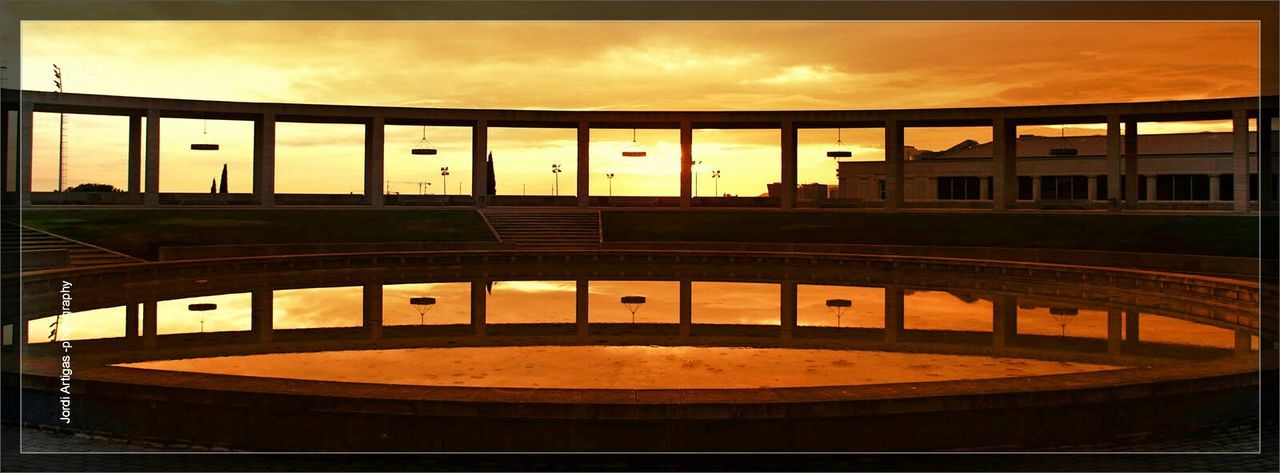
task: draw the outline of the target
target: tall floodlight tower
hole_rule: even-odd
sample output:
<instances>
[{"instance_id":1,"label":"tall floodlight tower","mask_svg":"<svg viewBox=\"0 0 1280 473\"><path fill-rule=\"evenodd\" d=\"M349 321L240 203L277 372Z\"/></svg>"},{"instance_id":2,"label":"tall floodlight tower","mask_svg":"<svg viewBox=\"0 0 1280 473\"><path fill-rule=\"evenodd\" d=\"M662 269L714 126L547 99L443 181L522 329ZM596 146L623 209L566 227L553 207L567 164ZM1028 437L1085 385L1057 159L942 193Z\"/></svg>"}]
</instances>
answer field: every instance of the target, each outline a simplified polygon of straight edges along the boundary
<instances>
[{"instance_id":1,"label":"tall floodlight tower","mask_svg":"<svg viewBox=\"0 0 1280 473\"><path fill-rule=\"evenodd\" d=\"M65 138L66 118L64 113L59 113L59 138L58 181L57 191L61 191L65 190L66 178L67 173L66 168L66 143ZM63 86L61 68L57 65L53 63L54 83L58 93L63 93Z\"/></svg>"}]
</instances>

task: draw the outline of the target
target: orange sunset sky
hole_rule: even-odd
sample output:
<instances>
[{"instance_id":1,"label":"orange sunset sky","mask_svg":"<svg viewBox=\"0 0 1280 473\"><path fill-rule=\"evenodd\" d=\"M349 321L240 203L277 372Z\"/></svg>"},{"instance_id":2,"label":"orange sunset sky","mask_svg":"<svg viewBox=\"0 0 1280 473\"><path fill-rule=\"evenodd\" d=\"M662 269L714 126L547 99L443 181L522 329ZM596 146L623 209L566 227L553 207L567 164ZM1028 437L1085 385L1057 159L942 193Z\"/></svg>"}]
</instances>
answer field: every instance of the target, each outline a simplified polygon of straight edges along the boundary
<instances>
[{"instance_id":1,"label":"orange sunset sky","mask_svg":"<svg viewBox=\"0 0 1280 473\"><path fill-rule=\"evenodd\" d=\"M532 22L23 22L21 34L22 88L52 91L51 63L63 67L67 92L220 100L434 107L651 110L854 109L991 106L1213 98L1257 95L1259 67L1258 26L1250 22L1160 23L1102 22L680 22ZM166 119L162 123L161 192L203 192L228 162L231 192L249 192L252 124L210 120L206 140L199 120ZM344 125L281 124L278 133L276 192L361 193L362 128ZM593 130L591 193L607 194L606 173L614 173L613 195L678 195L678 131L640 130L638 140L650 156L639 159L618 156L631 140L630 130ZM561 164L560 195L574 193L575 130L490 129L499 194L551 194L555 190L551 164ZM722 170L718 192L757 196L780 177L777 130L695 130L694 160L701 160L699 196L713 193L710 170ZM443 192L439 167L449 165L448 194L470 193L469 129L432 127L425 132L440 154L434 157L410 156L424 130L413 127L387 127L386 174L391 192L417 193L421 181L430 194ZM126 181L127 118L72 116L68 120L68 185L100 181L124 188ZM835 130L800 131L800 181L835 183L835 165L825 154L835 141ZM57 115L37 115L33 188L45 192L56 187ZM906 143L924 149L943 149L965 139L990 140L990 128L907 129ZM883 131L869 128L842 132L856 160L883 160ZM1143 124L1143 134L1228 129L1226 122ZM220 152L190 151L187 145L205 140L222 144ZM1058 136L1059 127L1021 127L1018 132ZM1067 126L1067 135L1098 134L1101 126ZM18 86L10 76L4 87Z\"/></svg>"}]
</instances>

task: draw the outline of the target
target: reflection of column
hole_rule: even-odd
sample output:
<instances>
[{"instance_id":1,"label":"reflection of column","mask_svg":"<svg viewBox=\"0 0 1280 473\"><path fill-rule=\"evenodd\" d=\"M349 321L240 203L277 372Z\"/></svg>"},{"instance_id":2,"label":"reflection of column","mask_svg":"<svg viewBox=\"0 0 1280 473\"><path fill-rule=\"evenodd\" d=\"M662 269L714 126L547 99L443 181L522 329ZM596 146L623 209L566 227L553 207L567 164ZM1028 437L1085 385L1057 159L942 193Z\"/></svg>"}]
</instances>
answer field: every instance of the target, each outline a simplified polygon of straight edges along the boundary
<instances>
[{"instance_id":1,"label":"reflection of column","mask_svg":"<svg viewBox=\"0 0 1280 473\"><path fill-rule=\"evenodd\" d=\"M157 110L148 110L146 117L145 171L144 204L150 206L155 206L159 204L160 140L160 116Z\"/></svg>"},{"instance_id":2,"label":"reflection of column","mask_svg":"<svg viewBox=\"0 0 1280 473\"><path fill-rule=\"evenodd\" d=\"M143 338L143 346L147 349L154 349L157 345L157 303L154 301L143 302L143 318L142 322Z\"/></svg>"},{"instance_id":3,"label":"reflection of column","mask_svg":"<svg viewBox=\"0 0 1280 473\"><path fill-rule=\"evenodd\" d=\"M1247 110L1233 110L1233 136L1232 169L1234 177L1234 201L1233 210L1240 212L1247 212L1249 199L1248 145L1249 139Z\"/></svg>"},{"instance_id":4,"label":"reflection of column","mask_svg":"<svg viewBox=\"0 0 1280 473\"><path fill-rule=\"evenodd\" d=\"M1139 343L1139 312L1135 310L1125 310L1125 341L1130 347L1135 346Z\"/></svg>"},{"instance_id":5,"label":"reflection of column","mask_svg":"<svg viewBox=\"0 0 1280 473\"><path fill-rule=\"evenodd\" d=\"M590 205L590 156L589 152L590 132L589 122L579 122L577 132L577 166L576 171L577 187L576 191L578 206L582 207L586 207Z\"/></svg>"},{"instance_id":6,"label":"reflection of column","mask_svg":"<svg viewBox=\"0 0 1280 473\"><path fill-rule=\"evenodd\" d=\"M382 298L383 288L380 284L363 285L363 325L369 333L371 338L376 339L381 338L382 334L383 320L383 313Z\"/></svg>"},{"instance_id":7,"label":"reflection of column","mask_svg":"<svg viewBox=\"0 0 1280 473\"><path fill-rule=\"evenodd\" d=\"M1017 197L1016 127L1006 118L994 118L993 123L993 173L992 197L994 210L1003 210L1012 208Z\"/></svg>"},{"instance_id":8,"label":"reflection of column","mask_svg":"<svg viewBox=\"0 0 1280 473\"><path fill-rule=\"evenodd\" d=\"M682 122L680 126L681 165L680 174L680 207L687 207L691 206L692 190L692 126L691 122Z\"/></svg>"},{"instance_id":9,"label":"reflection of column","mask_svg":"<svg viewBox=\"0 0 1280 473\"><path fill-rule=\"evenodd\" d=\"M586 280L577 280L576 285L576 313L577 331L578 335L587 335L589 332L589 282Z\"/></svg>"},{"instance_id":10,"label":"reflection of column","mask_svg":"<svg viewBox=\"0 0 1280 473\"><path fill-rule=\"evenodd\" d=\"M993 299L993 345L997 347L1004 347L1010 345L1016 337L1017 333L1017 305L1015 296L1005 295L996 295Z\"/></svg>"},{"instance_id":11,"label":"reflection of column","mask_svg":"<svg viewBox=\"0 0 1280 473\"><path fill-rule=\"evenodd\" d=\"M139 315L138 304L127 304L125 307L126 311L125 320L125 338L135 338L139 336Z\"/></svg>"},{"instance_id":12,"label":"reflection of column","mask_svg":"<svg viewBox=\"0 0 1280 473\"><path fill-rule=\"evenodd\" d=\"M1097 200L1097 176L1087 176L1087 200L1091 202Z\"/></svg>"},{"instance_id":13,"label":"reflection of column","mask_svg":"<svg viewBox=\"0 0 1280 473\"><path fill-rule=\"evenodd\" d=\"M980 200L990 200L991 198L988 183L991 178L989 177L984 177L979 180L980 188Z\"/></svg>"},{"instance_id":14,"label":"reflection of column","mask_svg":"<svg viewBox=\"0 0 1280 473\"><path fill-rule=\"evenodd\" d=\"M904 139L904 131L902 125L897 120L887 120L885 124L885 161L886 183L885 210L896 210L902 205L905 188L904 163L905 158Z\"/></svg>"},{"instance_id":15,"label":"reflection of column","mask_svg":"<svg viewBox=\"0 0 1280 473\"><path fill-rule=\"evenodd\" d=\"M1156 195L1157 179L1156 175L1148 175L1145 177L1146 181L1145 197L1147 201L1156 201Z\"/></svg>"},{"instance_id":16,"label":"reflection of column","mask_svg":"<svg viewBox=\"0 0 1280 473\"><path fill-rule=\"evenodd\" d=\"M1122 152L1123 144L1120 117L1116 115L1109 115L1107 119L1107 155L1106 159L1107 187L1107 199L1119 203L1123 183L1121 182ZM1108 206L1108 209L1114 211L1119 210L1120 206Z\"/></svg>"},{"instance_id":17,"label":"reflection of column","mask_svg":"<svg viewBox=\"0 0 1280 473\"><path fill-rule=\"evenodd\" d=\"M253 192L258 203L263 206L270 206L274 205L276 127L276 118L274 114L268 113L257 117L254 122L253 175Z\"/></svg>"},{"instance_id":18,"label":"reflection of column","mask_svg":"<svg viewBox=\"0 0 1280 473\"><path fill-rule=\"evenodd\" d=\"M688 336L691 334L692 322L692 306L691 302L692 294L690 280L681 280L679 283L679 300L680 336Z\"/></svg>"},{"instance_id":19,"label":"reflection of column","mask_svg":"<svg viewBox=\"0 0 1280 473\"><path fill-rule=\"evenodd\" d=\"M780 202L781 208L788 209L796 206L796 195L798 183L797 129L792 121L784 121L781 125L781 177Z\"/></svg>"},{"instance_id":20,"label":"reflection of column","mask_svg":"<svg viewBox=\"0 0 1280 473\"><path fill-rule=\"evenodd\" d=\"M381 206L384 202L385 185L384 181L385 141L384 137L385 121L384 117L374 117L365 124L364 163L364 189L365 199L368 204L374 206Z\"/></svg>"},{"instance_id":21,"label":"reflection of column","mask_svg":"<svg viewBox=\"0 0 1280 473\"><path fill-rule=\"evenodd\" d=\"M1235 349L1237 353L1248 354L1252 352L1251 341L1251 333L1247 330L1237 329L1235 332Z\"/></svg>"},{"instance_id":22,"label":"reflection of column","mask_svg":"<svg viewBox=\"0 0 1280 473\"><path fill-rule=\"evenodd\" d=\"M1219 201L1220 199L1221 186L1220 179L1220 175L1216 174L1211 174L1209 177L1209 201Z\"/></svg>"},{"instance_id":23,"label":"reflection of column","mask_svg":"<svg viewBox=\"0 0 1280 473\"><path fill-rule=\"evenodd\" d=\"M886 286L884 291L885 329L885 341L890 342L896 342L900 333L904 330L904 291L899 287L890 287Z\"/></svg>"},{"instance_id":24,"label":"reflection of column","mask_svg":"<svg viewBox=\"0 0 1280 473\"><path fill-rule=\"evenodd\" d=\"M486 196L488 184L488 168L486 160L488 147L487 124L487 120L477 120L472 129L472 155L471 168L473 180L472 187L473 197L477 206L482 207L486 205Z\"/></svg>"},{"instance_id":25,"label":"reflection of column","mask_svg":"<svg viewBox=\"0 0 1280 473\"><path fill-rule=\"evenodd\" d=\"M259 343L266 343L272 341L273 329L273 291L269 290L256 290L251 292L251 317L252 329L257 335Z\"/></svg>"},{"instance_id":26,"label":"reflection of column","mask_svg":"<svg viewBox=\"0 0 1280 473\"><path fill-rule=\"evenodd\" d=\"M471 282L471 322L475 335L480 336L485 336L485 329L487 313L487 291L486 293L487 282L482 280L476 280Z\"/></svg>"},{"instance_id":27,"label":"reflection of column","mask_svg":"<svg viewBox=\"0 0 1280 473\"><path fill-rule=\"evenodd\" d=\"M1038 207L1042 199L1042 188L1044 176L1032 176L1032 199L1037 206Z\"/></svg>"},{"instance_id":28,"label":"reflection of column","mask_svg":"<svg viewBox=\"0 0 1280 473\"><path fill-rule=\"evenodd\" d=\"M781 282L780 301L780 323L781 327L780 334L782 338L792 338L797 322L797 303L798 285L794 282Z\"/></svg>"},{"instance_id":29,"label":"reflection of column","mask_svg":"<svg viewBox=\"0 0 1280 473\"><path fill-rule=\"evenodd\" d=\"M1122 316L1122 312L1118 309L1108 309L1107 333L1108 339L1108 353L1116 354L1120 352L1122 347L1122 327L1123 323Z\"/></svg>"},{"instance_id":30,"label":"reflection of column","mask_svg":"<svg viewBox=\"0 0 1280 473\"><path fill-rule=\"evenodd\" d=\"M143 127L142 121L144 117L136 115L129 115L129 133L128 150L127 173L127 192L135 197L141 190Z\"/></svg>"}]
</instances>

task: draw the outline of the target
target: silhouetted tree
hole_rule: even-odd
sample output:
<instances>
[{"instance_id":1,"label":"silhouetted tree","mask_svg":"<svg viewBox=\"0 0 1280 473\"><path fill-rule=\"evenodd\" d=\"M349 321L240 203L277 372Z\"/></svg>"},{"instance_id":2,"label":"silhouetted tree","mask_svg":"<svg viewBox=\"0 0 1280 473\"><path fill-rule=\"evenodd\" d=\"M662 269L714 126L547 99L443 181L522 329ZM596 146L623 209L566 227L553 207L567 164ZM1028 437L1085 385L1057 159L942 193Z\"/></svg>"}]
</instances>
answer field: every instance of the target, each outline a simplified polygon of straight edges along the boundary
<instances>
[{"instance_id":1,"label":"silhouetted tree","mask_svg":"<svg viewBox=\"0 0 1280 473\"><path fill-rule=\"evenodd\" d=\"M222 170L221 179L218 192L222 194L228 194L228 181L227 183L228 175L228 171L227 164L224 163L224 166Z\"/></svg>"},{"instance_id":2,"label":"silhouetted tree","mask_svg":"<svg viewBox=\"0 0 1280 473\"><path fill-rule=\"evenodd\" d=\"M216 194L217 192L217 181L218 180L214 179L211 182L211 186L210 193L212 194Z\"/></svg>"},{"instance_id":3,"label":"silhouetted tree","mask_svg":"<svg viewBox=\"0 0 1280 473\"><path fill-rule=\"evenodd\" d=\"M66 192L122 192L124 191L109 184L93 183L83 183L67 189Z\"/></svg>"}]
</instances>

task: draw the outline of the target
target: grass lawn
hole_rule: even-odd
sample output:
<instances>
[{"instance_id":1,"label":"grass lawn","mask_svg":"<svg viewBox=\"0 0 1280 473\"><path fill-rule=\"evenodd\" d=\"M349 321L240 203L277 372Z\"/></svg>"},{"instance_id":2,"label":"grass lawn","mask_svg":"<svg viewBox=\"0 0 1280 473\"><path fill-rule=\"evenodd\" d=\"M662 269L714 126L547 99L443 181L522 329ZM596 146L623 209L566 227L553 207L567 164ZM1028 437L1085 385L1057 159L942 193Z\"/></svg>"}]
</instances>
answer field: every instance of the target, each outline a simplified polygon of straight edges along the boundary
<instances>
[{"instance_id":1,"label":"grass lawn","mask_svg":"<svg viewBox=\"0 0 1280 473\"><path fill-rule=\"evenodd\" d=\"M609 211L603 217L605 240L617 241L765 242L923 245L1099 250L1247 257L1258 257L1258 216L1234 216L1110 214L1073 214L905 212L897 213L863 212L751 212Z\"/></svg>"},{"instance_id":2,"label":"grass lawn","mask_svg":"<svg viewBox=\"0 0 1280 473\"><path fill-rule=\"evenodd\" d=\"M200 245L306 243L495 241L492 235L477 212L469 210L442 210L294 209L118 209L24 210L22 220L25 225L148 259L156 258L159 247Z\"/></svg>"}]
</instances>

